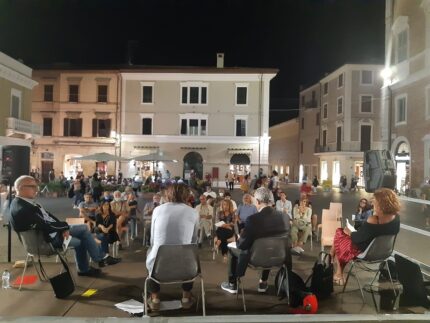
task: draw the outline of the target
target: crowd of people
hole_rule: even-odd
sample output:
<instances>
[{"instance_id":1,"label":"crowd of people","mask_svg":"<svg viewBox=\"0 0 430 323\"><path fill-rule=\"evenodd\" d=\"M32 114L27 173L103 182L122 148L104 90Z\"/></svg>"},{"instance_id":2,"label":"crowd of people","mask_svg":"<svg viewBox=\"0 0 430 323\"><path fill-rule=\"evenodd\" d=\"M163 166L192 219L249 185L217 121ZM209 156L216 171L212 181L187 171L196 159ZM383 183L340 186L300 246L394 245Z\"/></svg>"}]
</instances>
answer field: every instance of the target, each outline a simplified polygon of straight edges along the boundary
<instances>
[{"instance_id":1,"label":"crowd of people","mask_svg":"<svg viewBox=\"0 0 430 323\"><path fill-rule=\"evenodd\" d=\"M98 275L100 270L89 266L83 255L88 253L101 266L115 264L121 260L109 255L109 244L117 241L121 242L124 231L129 229L132 239L138 235L136 221L144 221L144 243L149 246L146 261L148 272L152 270L159 246L167 244L196 244L201 248L206 239L213 251L222 253L224 263L228 263L228 281L221 283L221 288L230 293L237 293L236 277L244 275L249 260L246 256L255 240L263 237L286 236L292 254L302 254L309 237L317 231L317 215L313 212L311 203L312 189L307 185L300 186L300 198L293 203L289 200L286 192L281 189L277 172L273 171L271 178L262 176L246 183L248 188L243 194L241 203L237 206L230 193L230 185L227 190L220 188L216 193L209 185L204 193L199 194L184 183L173 183L166 186L140 209L137 199L137 193L132 186L127 186L124 192L117 191L111 192L101 190L100 179L95 175L90 179L88 189L82 189L82 178L76 179L73 184L76 205L79 210L79 216L85 219L86 225L69 226L46 211L34 201L37 192L35 179L30 176L22 176L15 181L17 195L11 207L14 229L18 232L27 230L34 225L45 233L47 240L53 242L55 246L61 246L62 240L70 234L75 240L75 252L79 275ZM331 252L336 264L335 282L342 284L345 264L366 248L374 237L384 234L396 234L399 230L399 203L394 192L387 189L381 189L375 192L373 202L361 198L354 217L356 232L339 228L336 234ZM148 287L149 294L148 303L151 310L157 311L160 307L160 285L150 280ZM193 283L187 283L182 286L182 308L190 308L194 302L191 292ZM270 272L263 271L258 284L258 292L266 292L268 287L267 280ZM291 268L291 252L287 253L286 265ZM233 241L237 242L235 246L228 244Z\"/></svg>"}]
</instances>

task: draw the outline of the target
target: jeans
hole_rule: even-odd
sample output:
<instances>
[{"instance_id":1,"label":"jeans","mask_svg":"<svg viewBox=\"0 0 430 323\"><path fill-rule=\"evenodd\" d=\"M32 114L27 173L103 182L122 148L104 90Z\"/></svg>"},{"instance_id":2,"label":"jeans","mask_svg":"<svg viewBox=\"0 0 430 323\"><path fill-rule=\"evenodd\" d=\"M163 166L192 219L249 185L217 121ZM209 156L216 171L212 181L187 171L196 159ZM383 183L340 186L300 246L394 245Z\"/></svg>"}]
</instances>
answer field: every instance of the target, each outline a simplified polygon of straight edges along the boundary
<instances>
[{"instance_id":1,"label":"jeans","mask_svg":"<svg viewBox=\"0 0 430 323\"><path fill-rule=\"evenodd\" d=\"M87 225L83 224L79 225L74 225L70 226L70 234L72 238L69 244L69 246L73 247L75 251L75 259L78 271L81 272L86 272L90 269L88 258L88 254L95 262L99 262L104 258L105 254L97 244L94 238L90 232Z\"/></svg>"},{"instance_id":2,"label":"jeans","mask_svg":"<svg viewBox=\"0 0 430 323\"><path fill-rule=\"evenodd\" d=\"M107 235L103 233L97 233L97 239L101 241L101 250L106 254L110 253L109 252L109 239Z\"/></svg>"},{"instance_id":3,"label":"jeans","mask_svg":"<svg viewBox=\"0 0 430 323\"><path fill-rule=\"evenodd\" d=\"M74 203L77 207L82 200L83 202L83 195L80 191L79 189L78 191L74 191L75 196Z\"/></svg>"}]
</instances>

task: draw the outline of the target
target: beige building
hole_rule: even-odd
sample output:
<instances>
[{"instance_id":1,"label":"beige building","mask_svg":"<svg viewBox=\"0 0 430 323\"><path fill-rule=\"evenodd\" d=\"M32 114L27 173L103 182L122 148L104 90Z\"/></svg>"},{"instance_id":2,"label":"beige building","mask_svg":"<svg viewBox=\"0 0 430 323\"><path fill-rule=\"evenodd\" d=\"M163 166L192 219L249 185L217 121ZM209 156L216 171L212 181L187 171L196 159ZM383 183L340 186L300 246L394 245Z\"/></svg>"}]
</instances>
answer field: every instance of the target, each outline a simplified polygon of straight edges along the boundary
<instances>
[{"instance_id":1,"label":"beige building","mask_svg":"<svg viewBox=\"0 0 430 323\"><path fill-rule=\"evenodd\" d=\"M76 176L80 171L89 176L97 170L102 173L115 174L115 162L80 161L75 158L102 152L119 155L119 146L116 117L119 112L118 94L120 90L118 80L118 70L80 70L70 66L65 68L61 67L34 70L34 78L39 84L33 89L32 106L32 121L42 125L42 136L34 141L31 163L31 169L39 169L42 179L46 182L49 170L54 169L56 176L63 172L66 177Z\"/></svg>"},{"instance_id":2,"label":"beige building","mask_svg":"<svg viewBox=\"0 0 430 323\"><path fill-rule=\"evenodd\" d=\"M319 160L315 153L319 152L320 140L320 94L321 84L317 83L300 92L299 113L299 136L298 141L299 161L299 179L301 179L305 176L310 180L315 176L319 177Z\"/></svg>"},{"instance_id":3,"label":"beige building","mask_svg":"<svg viewBox=\"0 0 430 323\"><path fill-rule=\"evenodd\" d=\"M319 157L320 165L320 178L322 182L327 179L332 180L333 185L338 185L341 175L347 176L349 184L351 176L359 177L359 184L363 184L362 180L363 170L363 152L372 149L384 149L383 132L380 126L382 116L381 111L381 90L383 79L379 76L384 66L378 65L346 64L320 80L321 88L321 112L320 141L319 152L314 154ZM315 118L308 123L315 124Z\"/></svg>"},{"instance_id":4,"label":"beige building","mask_svg":"<svg viewBox=\"0 0 430 323\"><path fill-rule=\"evenodd\" d=\"M390 122L385 124L390 139L389 146L397 162L397 187L400 191L404 190L405 184L410 183L411 188L418 188L422 183L424 178L430 178L430 1L386 0L386 67L384 71L384 91L385 95L384 108L389 111L389 118Z\"/></svg>"},{"instance_id":5,"label":"beige building","mask_svg":"<svg viewBox=\"0 0 430 323\"><path fill-rule=\"evenodd\" d=\"M289 182L298 181L299 177L299 143L299 122L297 117L271 127L269 128L270 144L269 161L271 166L271 170L276 170L278 173L280 178L284 178L288 175Z\"/></svg>"},{"instance_id":6,"label":"beige building","mask_svg":"<svg viewBox=\"0 0 430 323\"><path fill-rule=\"evenodd\" d=\"M132 161L121 166L125 176L132 176L140 172L144 175L155 168L165 175L168 170L172 176L179 176L188 179L193 170L199 178L208 173L223 182L226 172L231 171L240 176L250 172L254 176L261 167L267 173L269 164L269 101L270 81L277 73L277 69L239 68L223 68L222 56L218 61L218 68L133 68L121 71L121 156L129 158L155 153L162 155L161 159L169 159L157 163Z\"/></svg>"},{"instance_id":7,"label":"beige building","mask_svg":"<svg viewBox=\"0 0 430 323\"><path fill-rule=\"evenodd\" d=\"M41 128L39 124L31 123L31 93L33 88L37 83L32 78L32 69L18 61L1 52L0 53L0 142L0 146L22 146L31 147L31 141L41 135Z\"/></svg>"}]
</instances>

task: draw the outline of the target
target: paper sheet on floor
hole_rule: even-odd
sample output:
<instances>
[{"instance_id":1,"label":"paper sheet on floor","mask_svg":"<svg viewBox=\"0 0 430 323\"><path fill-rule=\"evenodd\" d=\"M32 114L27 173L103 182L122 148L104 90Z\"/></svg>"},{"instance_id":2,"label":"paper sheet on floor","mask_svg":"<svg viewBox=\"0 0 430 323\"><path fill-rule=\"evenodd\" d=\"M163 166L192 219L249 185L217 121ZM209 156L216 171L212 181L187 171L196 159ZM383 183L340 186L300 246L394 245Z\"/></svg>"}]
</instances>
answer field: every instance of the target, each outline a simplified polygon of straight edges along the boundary
<instances>
[{"instance_id":1,"label":"paper sheet on floor","mask_svg":"<svg viewBox=\"0 0 430 323\"><path fill-rule=\"evenodd\" d=\"M236 241L232 241L234 242L230 242L227 246L230 248L237 248Z\"/></svg>"},{"instance_id":2,"label":"paper sheet on floor","mask_svg":"<svg viewBox=\"0 0 430 323\"><path fill-rule=\"evenodd\" d=\"M127 312L133 314L143 313L143 310L144 304L140 302L133 299L128 299L130 300L124 301L125 302L115 304L115 305L117 308Z\"/></svg>"}]
</instances>

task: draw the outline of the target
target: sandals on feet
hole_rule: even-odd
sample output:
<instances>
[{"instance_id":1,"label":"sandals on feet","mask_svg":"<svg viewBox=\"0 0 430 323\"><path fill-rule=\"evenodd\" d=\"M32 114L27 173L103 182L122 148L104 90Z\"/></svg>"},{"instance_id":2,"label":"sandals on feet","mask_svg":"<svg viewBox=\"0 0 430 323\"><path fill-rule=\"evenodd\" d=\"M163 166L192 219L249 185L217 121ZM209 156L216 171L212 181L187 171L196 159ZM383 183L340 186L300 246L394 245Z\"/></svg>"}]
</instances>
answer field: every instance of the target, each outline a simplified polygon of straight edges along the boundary
<instances>
[{"instance_id":1,"label":"sandals on feet","mask_svg":"<svg viewBox=\"0 0 430 323\"><path fill-rule=\"evenodd\" d=\"M338 277L334 276L333 278L333 282L335 285L342 286L345 284L344 278L342 277Z\"/></svg>"}]
</instances>

